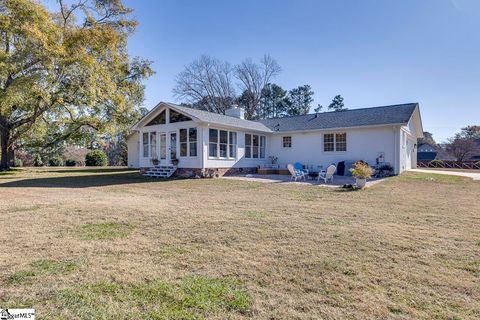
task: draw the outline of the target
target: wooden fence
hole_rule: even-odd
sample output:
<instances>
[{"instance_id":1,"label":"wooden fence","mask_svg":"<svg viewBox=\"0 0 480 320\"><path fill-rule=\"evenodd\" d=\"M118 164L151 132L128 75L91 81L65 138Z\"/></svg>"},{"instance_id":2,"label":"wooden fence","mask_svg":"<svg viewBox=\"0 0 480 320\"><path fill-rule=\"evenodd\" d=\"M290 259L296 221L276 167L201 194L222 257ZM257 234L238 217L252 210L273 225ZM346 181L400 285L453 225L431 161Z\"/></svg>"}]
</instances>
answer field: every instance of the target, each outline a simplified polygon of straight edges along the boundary
<instances>
[{"instance_id":1,"label":"wooden fence","mask_svg":"<svg viewBox=\"0 0 480 320\"><path fill-rule=\"evenodd\" d=\"M461 169L479 169L480 171L480 161L452 161L436 160L430 161L422 160L418 160L417 163L417 167L420 168L438 168Z\"/></svg>"}]
</instances>

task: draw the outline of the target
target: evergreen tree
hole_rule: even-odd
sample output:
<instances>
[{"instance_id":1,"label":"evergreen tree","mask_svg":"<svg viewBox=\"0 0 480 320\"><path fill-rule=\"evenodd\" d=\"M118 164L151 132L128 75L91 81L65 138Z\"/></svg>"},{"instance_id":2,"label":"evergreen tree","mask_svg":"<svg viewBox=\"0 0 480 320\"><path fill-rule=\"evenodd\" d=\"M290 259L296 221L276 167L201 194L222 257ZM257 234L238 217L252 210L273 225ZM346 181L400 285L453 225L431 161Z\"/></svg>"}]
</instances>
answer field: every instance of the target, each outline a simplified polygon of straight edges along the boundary
<instances>
[{"instance_id":1,"label":"evergreen tree","mask_svg":"<svg viewBox=\"0 0 480 320\"><path fill-rule=\"evenodd\" d=\"M257 118L262 119L276 117L284 116L290 104L287 95L287 91L278 85L269 83L263 88L262 93L260 107L258 111Z\"/></svg>"},{"instance_id":2,"label":"evergreen tree","mask_svg":"<svg viewBox=\"0 0 480 320\"><path fill-rule=\"evenodd\" d=\"M304 85L293 89L289 91L288 99L289 101L288 109L285 111L289 115L301 115L308 114L312 103L314 99L313 98L314 93L309 85Z\"/></svg>"},{"instance_id":3,"label":"evergreen tree","mask_svg":"<svg viewBox=\"0 0 480 320\"><path fill-rule=\"evenodd\" d=\"M335 111L343 111L348 109L346 108L345 107L343 101L344 100L342 96L340 95L336 95L333 99L331 104L328 106L328 110Z\"/></svg>"}]
</instances>

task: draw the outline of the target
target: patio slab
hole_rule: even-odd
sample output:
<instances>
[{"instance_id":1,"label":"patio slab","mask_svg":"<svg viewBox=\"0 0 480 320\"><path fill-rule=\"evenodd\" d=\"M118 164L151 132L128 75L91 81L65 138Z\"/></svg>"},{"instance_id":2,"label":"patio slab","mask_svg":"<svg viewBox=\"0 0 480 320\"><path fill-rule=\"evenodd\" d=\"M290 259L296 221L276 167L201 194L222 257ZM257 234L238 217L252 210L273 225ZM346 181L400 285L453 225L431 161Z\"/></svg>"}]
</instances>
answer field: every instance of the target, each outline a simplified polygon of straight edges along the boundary
<instances>
[{"instance_id":1,"label":"patio slab","mask_svg":"<svg viewBox=\"0 0 480 320\"><path fill-rule=\"evenodd\" d=\"M355 184L355 178L348 176L339 176L335 175L332 182L325 183L322 181L318 182L316 179L312 180L307 179L306 181L302 180L293 181L289 175L267 174L250 174L246 175L241 175L223 176L222 179L229 179L245 181L251 181L265 183L276 183L297 184L317 186L326 187L337 187L342 186L346 184ZM371 178L373 179L368 179L366 187L369 187L385 180L385 178L381 179L375 178Z\"/></svg>"}]
</instances>

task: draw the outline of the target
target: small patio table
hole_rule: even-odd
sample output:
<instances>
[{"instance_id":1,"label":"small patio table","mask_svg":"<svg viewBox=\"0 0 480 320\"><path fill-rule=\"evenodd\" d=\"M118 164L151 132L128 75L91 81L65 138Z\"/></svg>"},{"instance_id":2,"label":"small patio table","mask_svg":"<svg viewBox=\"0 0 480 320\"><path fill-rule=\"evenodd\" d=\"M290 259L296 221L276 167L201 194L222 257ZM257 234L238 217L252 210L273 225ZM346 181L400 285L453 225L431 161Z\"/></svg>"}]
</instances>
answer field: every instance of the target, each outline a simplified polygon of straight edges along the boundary
<instances>
[{"instance_id":1,"label":"small patio table","mask_svg":"<svg viewBox=\"0 0 480 320\"><path fill-rule=\"evenodd\" d=\"M317 178L318 178L318 176L320 172L318 171L309 171L308 174L309 179L313 180Z\"/></svg>"}]
</instances>

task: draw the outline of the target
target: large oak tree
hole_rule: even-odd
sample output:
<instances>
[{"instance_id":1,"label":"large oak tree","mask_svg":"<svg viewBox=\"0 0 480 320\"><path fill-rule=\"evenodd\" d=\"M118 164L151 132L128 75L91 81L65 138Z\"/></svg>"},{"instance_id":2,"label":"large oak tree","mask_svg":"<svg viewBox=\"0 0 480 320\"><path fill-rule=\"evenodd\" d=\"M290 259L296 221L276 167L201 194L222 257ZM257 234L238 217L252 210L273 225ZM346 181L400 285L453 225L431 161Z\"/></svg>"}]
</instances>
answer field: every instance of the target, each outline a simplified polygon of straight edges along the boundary
<instances>
[{"instance_id":1,"label":"large oak tree","mask_svg":"<svg viewBox=\"0 0 480 320\"><path fill-rule=\"evenodd\" d=\"M133 112L143 99L143 89L142 80L151 74L150 62L136 58L131 60L127 52L127 40L138 24L129 17L131 10L125 7L120 0L79 0L67 3L59 0L57 12L50 12L43 6L34 0L0 0L0 130L1 156L0 169L6 169L11 165L13 148L15 144L37 130L48 132L46 144L70 138L88 127L100 131L131 121Z\"/></svg>"}]
</instances>

